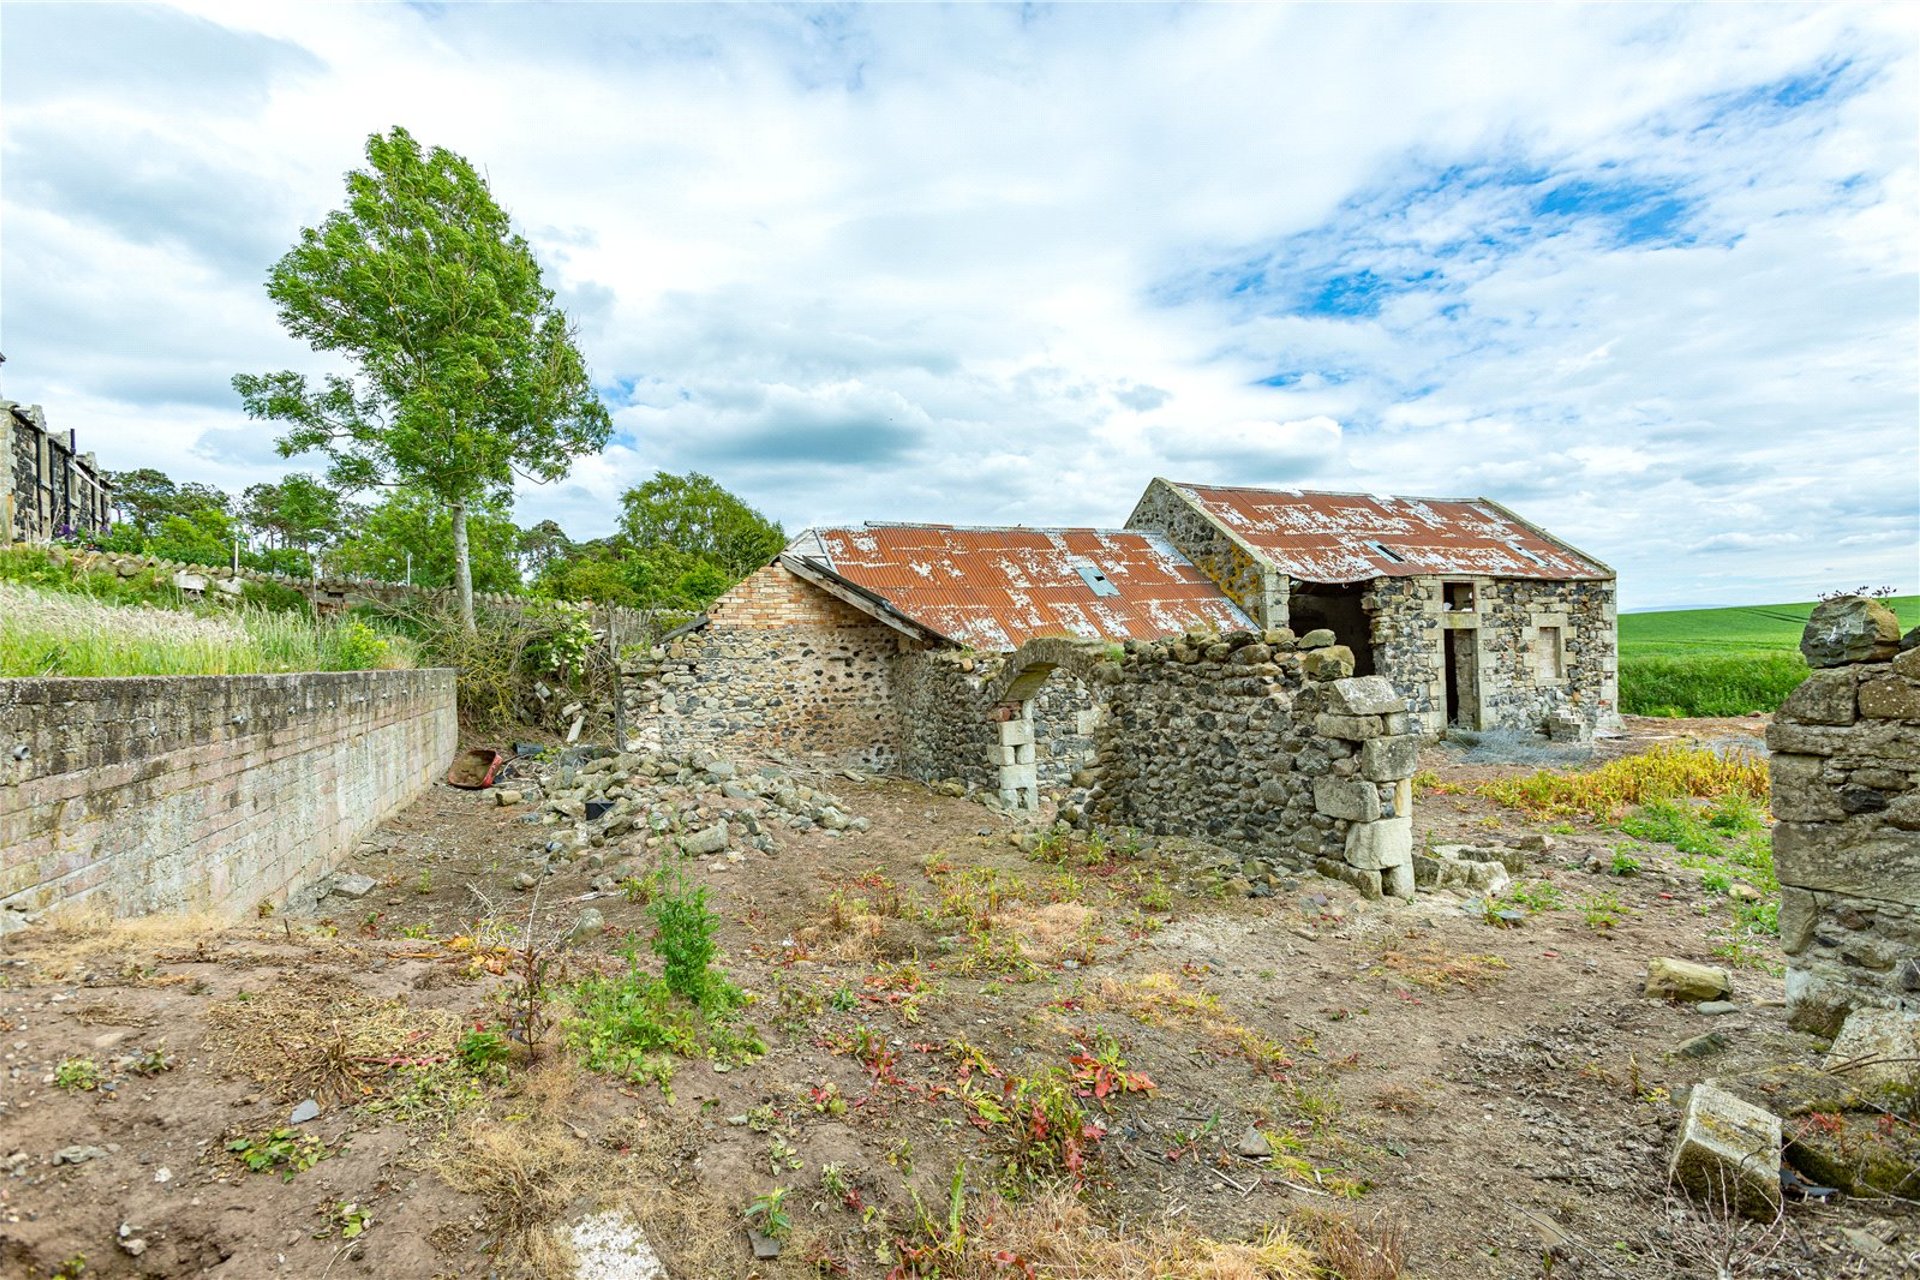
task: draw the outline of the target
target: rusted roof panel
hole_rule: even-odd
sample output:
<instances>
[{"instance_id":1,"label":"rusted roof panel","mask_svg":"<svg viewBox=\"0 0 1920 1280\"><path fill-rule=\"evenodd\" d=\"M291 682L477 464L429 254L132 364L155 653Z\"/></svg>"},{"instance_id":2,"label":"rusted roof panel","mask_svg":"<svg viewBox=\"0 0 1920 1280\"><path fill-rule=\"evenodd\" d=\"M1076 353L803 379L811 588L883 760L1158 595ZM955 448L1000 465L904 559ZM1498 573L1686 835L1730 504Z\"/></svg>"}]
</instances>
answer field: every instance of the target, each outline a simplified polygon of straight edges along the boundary
<instances>
[{"instance_id":1,"label":"rusted roof panel","mask_svg":"<svg viewBox=\"0 0 1920 1280\"><path fill-rule=\"evenodd\" d=\"M1346 583L1374 578L1442 574L1554 580L1611 578L1611 571L1483 499L1450 500L1175 484L1216 520L1295 579L1319 583Z\"/></svg>"},{"instance_id":2,"label":"rusted roof panel","mask_svg":"<svg viewBox=\"0 0 1920 1280\"><path fill-rule=\"evenodd\" d=\"M1109 641L1158 638L1194 629L1235 630L1253 626L1245 614L1158 533L1085 529L977 528L936 525L870 524L862 527L811 530L788 547L788 554L820 562L840 576L877 595L911 619L948 638L981 650L1008 651L1036 637L1065 635Z\"/></svg>"}]
</instances>

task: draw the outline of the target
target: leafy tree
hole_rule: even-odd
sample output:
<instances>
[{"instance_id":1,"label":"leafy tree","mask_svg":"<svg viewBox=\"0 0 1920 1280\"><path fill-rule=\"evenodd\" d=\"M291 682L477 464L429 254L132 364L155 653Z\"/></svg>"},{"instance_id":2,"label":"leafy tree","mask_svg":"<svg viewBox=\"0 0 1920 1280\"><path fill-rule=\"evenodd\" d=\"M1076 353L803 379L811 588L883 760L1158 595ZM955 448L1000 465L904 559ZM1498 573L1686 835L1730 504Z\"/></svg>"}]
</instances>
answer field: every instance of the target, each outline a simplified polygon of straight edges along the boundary
<instances>
[{"instance_id":1,"label":"leafy tree","mask_svg":"<svg viewBox=\"0 0 1920 1280\"><path fill-rule=\"evenodd\" d=\"M210 505L200 507L189 514L166 515L152 536L144 540L143 551L160 558L184 563L214 566L228 563L232 557L235 532L233 521L222 509Z\"/></svg>"},{"instance_id":2,"label":"leafy tree","mask_svg":"<svg viewBox=\"0 0 1920 1280\"><path fill-rule=\"evenodd\" d=\"M519 550L522 566L528 574L537 577L554 561L565 557L572 552L574 545L557 522L547 519L524 530L521 535Z\"/></svg>"},{"instance_id":3,"label":"leafy tree","mask_svg":"<svg viewBox=\"0 0 1920 1280\"><path fill-rule=\"evenodd\" d=\"M347 175L347 206L301 234L298 243L272 268L267 288L288 331L321 351L340 352L356 366L354 376L329 375L317 389L292 371L233 378L249 415L290 424L277 446L284 457L319 450L331 455L330 481L347 491L387 483L428 494L446 509L463 625L472 632L474 570L468 518L479 504L505 497L516 474L541 483L564 477L574 457L603 447L612 424L592 387L570 323L543 282L536 258L469 161L442 147L428 151L398 126L366 143L367 168Z\"/></svg>"},{"instance_id":4,"label":"leafy tree","mask_svg":"<svg viewBox=\"0 0 1920 1280\"><path fill-rule=\"evenodd\" d=\"M735 581L772 560L786 544L782 529L706 475L691 471L683 476L658 471L651 480L624 493L621 532L633 549L644 554L662 547L711 562Z\"/></svg>"},{"instance_id":5,"label":"leafy tree","mask_svg":"<svg viewBox=\"0 0 1920 1280\"><path fill-rule=\"evenodd\" d=\"M447 505L428 492L402 489L389 494L382 502L357 514L351 533L336 544L327 557L332 570L343 575L399 582L406 579L410 551L412 583L438 589L455 583L458 572L451 535L453 516ZM467 512L470 573L476 590L510 593L523 589L516 556L521 535L499 500L482 499Z\"/></svg>"},{"instance_id":6,"label":"leafy tree","mask_svg":"<svg viewBox=\"0 0 1920 1280\"><path fill-rule=\"evenodd\" d=\"M249 487L242 495L241 515L250 530L265 539L268 546L297 550L309 556L316 546L324 546L341 533L344 508L341 495L307 474L291 473L276 484L261 483Z\"/></svg>"},{"instance_id":7,"label":"leafy tree","mask_svg":"<svg viewBox=\"0 0 1920 1280\"><path fill-rule=\"evenodd\" d=\"M133 526L143 540L157 535L164 521L172 515L193 519L201 511L212 510L231 515L231 500L226 493L214 486L193 482L177 484L163 472L152 467L112 473L116 488L115 501L125 524Z\"/></svg>"}]
</instances>

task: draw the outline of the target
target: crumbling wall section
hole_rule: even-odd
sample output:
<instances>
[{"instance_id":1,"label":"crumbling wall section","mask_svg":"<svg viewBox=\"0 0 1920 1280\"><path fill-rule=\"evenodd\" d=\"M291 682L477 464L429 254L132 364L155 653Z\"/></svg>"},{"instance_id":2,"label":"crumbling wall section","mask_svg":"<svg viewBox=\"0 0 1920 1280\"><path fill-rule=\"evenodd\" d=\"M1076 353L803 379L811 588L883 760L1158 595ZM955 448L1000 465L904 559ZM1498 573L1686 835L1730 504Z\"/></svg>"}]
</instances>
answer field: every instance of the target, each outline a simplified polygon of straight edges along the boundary
<instances>
[{"instance_id":1,"label":"crumbling wall section","mask_svg":"<svg viewBox=\"0 0 1920 1280\"><path fill-rule=\"evenodd\" d=\"M1853 597L1821 605L1812 616L1802 648L1815 671L1781 706L1769 730L1775 870L1781 885L1780 934L1788 962L1786 985L1789 1019L1798 1029L1831 1036L1850 1010L1861 1007L1920 1009L1920 627L1901 640L1892 613L1876 602Z\"/></svg>"},{"instance_id":2,"label":"crumbling wall section","mask_svg":"<svg viewBox=\"0 0 1920 1280\"><path fill-rule=\"evenodd\" d=\"M122 916L178 909L239 915L322 874L342 852L439 778L458 746L453 671L426 670L217 677L0 680L0 920L0 933L27 913L88 908Z\"/></svg>"},{"instance_id":3,"label":"crumbling wall section","mask_svg":"<svg viewBox=\"0 0 1920 1280\"><path fill-rule=\"evenodd\" d=\"M999 657L980 658L954 650L928 650L903 653L896 659L894 672L896 704L901 734L896 770L902 775L928 782L958 781L970 789L992 792L998 787L996 768L997 726L983 700L983 685L999 671Z\"/></svg>"},{"instance_id":4,"label":"crumbling wall section","mask_svg":"<svg viewBox=\"0 0 1920 1280\"><path fill-rule=\"evenodd\" d=\"M628 661L622 678L632 748L680 755L702 747L726 753L779 751L882 770L895 765L903 733L893 685L893 665L907 641L900 633L804 582L776 563L759 570L714 603L706 629L683 635Z\"/></svg>"},{"instance_id":5,"label":"crumbling wall section","mask_svg":"<svg viewBox=\"0 0 1920 1280\"><path fill-rule=\"evenodd\" d=\"M1108 713L1097 730L1097 778L1088 813L1102 826L1137 828L1156 835L1185 835L1238 846L1251 856L1291 867L1313 867L1349 881L1369 895L1412 896L1411 778L1417 764L1418 722L1406 711L1406 703L1381 676L1352 678L1353 655L1341 645L1300 651L1290 631L1216 636L1194 634L1170 641L1128 644L1107 689Z\"/></svg>"}]
</instances>

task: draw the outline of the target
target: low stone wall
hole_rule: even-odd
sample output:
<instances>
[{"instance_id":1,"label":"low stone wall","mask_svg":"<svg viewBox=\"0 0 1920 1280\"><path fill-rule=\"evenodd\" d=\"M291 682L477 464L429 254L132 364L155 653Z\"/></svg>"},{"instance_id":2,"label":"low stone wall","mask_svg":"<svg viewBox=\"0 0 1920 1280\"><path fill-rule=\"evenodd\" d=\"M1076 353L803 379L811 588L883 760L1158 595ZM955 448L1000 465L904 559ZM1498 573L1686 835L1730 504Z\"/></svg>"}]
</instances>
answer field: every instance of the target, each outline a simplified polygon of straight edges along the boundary
<instances>
[{"instance_id":1,"label":"low stone wall","mask_svg":"<svg viewBox=\"0 0 1920 1280\"><path fill-rule=\"evenodd\" d=\"M1903 652L1896 622L1885 606L1855 597L1827 603L1815 610L1801 648L1816 670L1784 703L1769 729L1775 870L1781 887L1780 932L1788 963L1786 990L1790 1021L1801 1030L1833 1036L1850 1010L1860 1007L1920 1008L1920 627L1907 635Z\"/></svg>"},{"instance_id":2,"label":"low stone wall","mask_svg":"<svg viewBox=\"0 0 1920 1280\"><path fill-rule=\"evenodd\" d=\"M1299 650L1290 630L1220 636L1193 635L1174 641L1128 644L1104 692L1108 710L1097 730L1097 780L1088 811L1100 825L1203 838L1236 846L1247 856L1295 867L1310 866L1349 881L1369 896L1413 894L1410 780L1417 764L1418 726L1405 701L1381 676L1352 678L1353 654L1342 645Z\"/></svg>"},{"instance_id":3,"label":"low stone wall","mask_svg":"<svg viewBox=\"0 0 1920 1280\"><path fill-rule=\"evenodd\" d=\"M174 909L240 914L319 875L369 830L420 794L448 765L459 741L452 670L218 677L141 677L117 679L12 679L0 681L0 908L0 931L26 913L86 907L124 916Z\"/></svg>"}]
</instances>

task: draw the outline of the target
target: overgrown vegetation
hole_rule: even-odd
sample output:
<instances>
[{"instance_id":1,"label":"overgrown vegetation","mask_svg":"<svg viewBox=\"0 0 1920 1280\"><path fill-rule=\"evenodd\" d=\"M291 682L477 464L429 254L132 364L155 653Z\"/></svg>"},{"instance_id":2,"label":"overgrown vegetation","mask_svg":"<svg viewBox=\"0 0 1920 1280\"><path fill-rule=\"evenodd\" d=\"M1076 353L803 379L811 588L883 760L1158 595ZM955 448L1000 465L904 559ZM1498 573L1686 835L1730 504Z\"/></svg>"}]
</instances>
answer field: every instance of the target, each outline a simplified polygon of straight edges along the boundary
<instances>
[{"instance_id":1,"label":"overgrown vegetation","mask_svg":"<svg viewBox=\"0 0 1920 1280\"><path fill-rule=\"evenodd\" d=\"M218 615L186 613L140 605L106 603L86 595L0 583L0 676L230 675L269 672L361 670L412 667L414 646L393 629L357 616L313 620L299 614L244 608Z\"/></svg>"},{"instance_id":2,"label":"overgrown vegetation","mask_svg":"<svg viewBox=\"0 0 1920 1280\"><path fill-rule=\"evenodd\" d=\"M1629 809L1656 801L1689 797L1714 799L1737 794L1757 804L1769 795L1767 762L1745 751L1722 754L1706 749L1665 744L1647 752L1614 760L1593 769L1574 773L1540 771L1521 777L1499 779L1478 785L1477 792L1503 805L1523 811L1535 818L1582 816L1599 823L1612 822Z\"/></svg>"}]
</instances>

